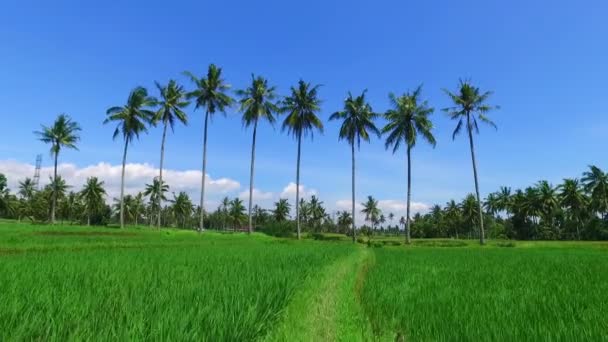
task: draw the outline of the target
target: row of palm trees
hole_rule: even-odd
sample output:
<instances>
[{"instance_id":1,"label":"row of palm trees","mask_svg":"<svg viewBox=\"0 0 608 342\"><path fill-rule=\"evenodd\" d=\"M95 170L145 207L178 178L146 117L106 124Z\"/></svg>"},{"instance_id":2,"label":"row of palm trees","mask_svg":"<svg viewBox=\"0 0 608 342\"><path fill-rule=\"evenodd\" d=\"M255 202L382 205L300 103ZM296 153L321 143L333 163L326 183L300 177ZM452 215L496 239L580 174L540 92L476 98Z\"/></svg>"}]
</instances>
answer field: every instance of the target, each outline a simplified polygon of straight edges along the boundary
<instances>
[{"instance_id":1,"label":"row of palm trees","mask_svg":"<svg viewBox=\"0 0 608 342\"><path fill-rule=\"evenodd\" d=\"M565 178L561 184L553 185L544 179L523 189L513 189L504 186L495 192L489 193L484 201L482 214L485 220L490 220L490 234L495 237L519 239L523 240L534 239L550 240L555 239L573 239L604 240L608 238L608 175L598 167L592 165L583 173L581 178ZM415 236L428 238L453 236L458 237L459 233L477 235L470 229L478 224L480 212L474 195L470 194L460 202L450 200L443 206L433 205L427 214L416 214L413 218L412 232Z\"/></svg>"},{"instance_id":2,"label":"row of palm trees","mask_svg":"<svg viewBox=\"0 0 608 342\"><path fill-rule=\"evenodd\" d=\"M184 73L192 82L195 88L188 91L172 79L165 87L157 83L159 98L151 97L145 88L137 87L131 91L125 105L108 108L105 123L117 123L113 138L121 136L124 143L122 159L120 225L124 228L124 184L128 147L151 126L162 125L159 184L163 184L164 150L168 127L173 131L176 123L187 124L187 116L184 110L193 101L196 109L205 110L203 133L201 190L200 207L204 212L205 182L207 159L207 142L209 119L217 113L223 113L237 103L244 125L253 129L251 151L248 214L249 218L248 231L252 232L252 213L256 140L258 124L263 120L273 125L278 114L287 114L281 127L296 139L297 145L296 184L296 216L297 234L300 239L300 166L302 138L323 131L323 123L319 116L321 101L318 94L320 85L314 85L300 80L296 87L291 87L289 96L280 97L275 88L264 77L252 75L250 86L235 92L238 101L229 95L230 86L222 77L222 69L211 63L205 76L198 77L188 71ZM422 88L418 87L412 92L407 92L401 95L390 94L391 109L382 115L389 122L381 129L376 126L375 121L381 114L374 111L366 98L366 90L356 97L348 93L343 109L332 114L329 119L342 121L338 138L347 141L351 148L352 166L352 217L355 218L355 148L359 149L361 141L369 141L371 135L386 135L385 145L395 153L402 145L406 146L407 170L407 190L406 239L409 244L412 150L415 146L419 135L434 147L436 142L432 132L433 126L430 116L435 110L421 96ZM460 81L457 93L444 90L454 105L443 110L453 119L458 121L452 138L459 134L464 126L468 134L472 161L477 202L481 206L473 137L473 133L478 131L478 120L496 127L486 116L487 112L498 107L491 106L486 103L492 92L484 92L467 81ZM62 113L53 125L36 133L42 141L51 144L51 153L55 160L54 178L57 177L57 159L62 148L76 148L80 126ZM483 217L479 215L480 243L484 243ZM200 215L199 231L204 228L204 215ZM356 222L353 218L351 225L354 242ZM159 201L157 205L159 213L162 207ZM51 220L54 221L55 202Z\"/></svg>"}]
</instances>

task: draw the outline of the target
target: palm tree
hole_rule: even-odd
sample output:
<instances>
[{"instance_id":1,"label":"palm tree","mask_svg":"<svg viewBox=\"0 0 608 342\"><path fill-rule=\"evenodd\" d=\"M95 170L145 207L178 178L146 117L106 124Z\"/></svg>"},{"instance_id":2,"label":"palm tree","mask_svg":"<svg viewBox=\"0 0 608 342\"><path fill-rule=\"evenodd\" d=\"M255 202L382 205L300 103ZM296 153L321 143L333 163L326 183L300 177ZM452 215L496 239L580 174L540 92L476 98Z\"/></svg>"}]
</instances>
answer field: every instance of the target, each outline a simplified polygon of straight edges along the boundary
<instances>
[{"instance_id":1,"label":"palm tree","mask_svg":"<svg viewBox=\"0 0 608 342\"><path fill-rule=\"evenodd\" d=\"M214 115L218 111L224 113L226 108L232 105L234 100L226 93L230 87L221 77L222 69L217 67L212 63L208 68L207 76L198 78L189 72L184 72L196 86L196 89L186 95L190 99L195 99L196 104L195 109L200 107L206 109L204 122L203 143L203 157L200 208L201 212L199 226L199 232L204 229L204 202L205 188L206 166L207 137L208 123L209 117Z\"/></svg>"},{"instance_id":2,"label":"palm tree","mask_svg":"<svg viewBox=\"0 0 608 342\"><path fill-rule=\"evenodd\" d=\"M138 224L138 221L144 211L145 207L144 199L144 195L142 192L138 192L133 198L133 206L132 211L133 213L135 226L139 225Z\"/></svg>"},{"instance_id":3,"label":"palm tree","mask_svg":"<svg viewBox=\"0 0 608 342\"><path fill-rule=\"evenodd\" d=\"M163 181L163 174L164 152L167 129L169 125L173 133L175 122L178 121L187 126L187 116L183 109L189 105L189 102L184 100L186 94L183 87L177 84L175 80L170 80L167 86L163 87L159 83L155 83L160 93L160 100L158 104L160 107L153 120L155 123L161 121L163 125L163 131L161 143L159 180L161 184ZM161 217L160 213L161 203L158 204L159 209L157 225L160 228L160 221Z\"/></svg>"},{"instance_id":4,"label":"palm tree","mask_svg":"<svg viewBox=\"0 0 608 342\"><path fill-rule=\"evenodd\" d=\"M286 220L288 218L291 207L287 199L279 199L279 201L275 203L275 208L272 212L274 219L278 222L282 222Z\"/></svg>"},{"instance_id":5,"label":"palm tree","mask_svg":"<svg viewBox=\"0 0 608 342\"><path fill-rule=\"evenodd\" d=\"M373 198L372 196L368 196L366 202L362 203L363 208L361 211L361 213L365 214L365 220L370 222L372 226L372 231L375 227L375 225L378 221L379 216L381 215L381 211L378 207L378 201Z\"/></svg>"},{"instance_id":6,"label":"palm tree","mask_svg":"<svg viewBox=\"0 0 608 342\"><path fill-rule=\"evenodd\" d=\"M401 216L400 221L399 219L399 224L404 227L405 230L405 228L406 222L405 217Z\"/></svg>"},{"instance_id":7,"label":"palm tree","mask_svg":"<svg viewBox=\"0 0 608 342\"><path fill-rule=\"evenodd\" d=\"M589 171L584 172L581 180L585 189L590 196L591 200L591 206L596 213L600 213L604 219L608 211L608 173L604 173L599 167L592 165L589 166Z\"/></svg>"},{"instance_id":8,"label":"palm tree","mask_svg":"<svg viewBox=\"0 0 608 342\"><path fill-rule=\"evenodd\" d=\"M344 233L348 231L349 226L351 226L352 222L352 218L351 214L347 211L339 211L338 214L337 224L340 228L340 232Z\"/></svg>"},{"instance_id":9,"label":"palm tree","mask_svg":"<svg viewBox=\"0 0 608 342\"><path fill-rule=\"evenodd\" d=\"M351 206L351 215L352 219L351 226L353 243L356 242L355 202L355 144L360 150L360 143L362 139L369 142L370 132L380 136L380 132L375 125L374 121L378 116L372 109L371 105L366 101L365 97L366 91L363 91L362 94L354 98L349 91L347 99L344 102L344 106L343 110L332 114L329 120L343 120L339 134L339 140L345 139L351 147L351 160L352 164L351 181L352 193Z\"/></svg>"},{"instance_id":10,"label":"palm tree","mask_svg":"<svg viewBox=\"0 0 608 342\"><path fill-rule=\"evenodd\" d=\"M444 91L453 102L455 106L443 109L454 120L458 120L458 123L452 135L453 139L459 134L464 123L466 126L469 140L475 185L476 197L479 208L478 212L479 216L480 238L480 244L485 244L484 233L482 203L480 199L477 169L473 138L473 131L478 132L478 128L477 119L496 128L496 125L485 115L490 111L499 107L486 104L487 99L493 94L490 91L482 93L479 88L475 87L467 81L460 80L459 89L457 94L444 89Z\"/></svg>"},{"instance_id":11,"label":"palm tree","mask_svg":"<svg viewBox=\"0 0 608 342\"><path fill-rule=\"evenodd\" d=\"M135 218L136 208L137 204L134 196L129 194L124 196L123 195L123 200L118 199L114 198L115 204L114 202L113 208L114 212L119 212L120 215L121 211L125 216L127 222L131 221Z\"/></svg>"},{"instance_id":12,"label":"palm tree","mask_svg":"<svg viewBox=\"0 0 608 342\"><path fill-rule=\"evenodd\" d=\"M162 202L167 200L165 194L169 191L169 186L164 182L161 183L160 179L156 176L153 180L152 184L146 184L144 193L143 191L144 196L148 196L151 204L153 208L158 214L160 217L161 212L159 207ZM158 227L160 228L160 224Z\"/></svg>"},{"instance_id":13,"label":"palm tree","mask_svg":"<svg viewBox=\"0 0 608 342\"><path fill-rule=\"evenodd\" d=\"M309 203L307 204L308 208L307 208L313 228L316 230L318 230L322 224L326 216L326 212L323 206L324 202L319 200L314 194L311 198Z\"/></svg>"},{"instance_id":14,"label":"palm tree","mask_svg":"<svg viewBox=\"0 0 608 342\"><path fill-rule=\"evenodd\" d=\"M477 222L477 221L481 216L478 212L482 209L478 205L477 201L475 196L471 194L468 194L460 205L461 212L465 223L469 224L472 228Z\"/></svg>"},{"instance_id":15,"label":"palm tree","mask_svg":"<svg viewBox=\"0 0 608 342\"><path fill-rule=\"evenodd\" d=\"M511 188L503 186L501 186L497 194L496 195L496 204L498 211L503 211L507 213L507 215L512 212L511 208L512 208Z\"/></svg>"},{"instance_id":16,"label":"palm tree","mask_svg":"<svg viewBox=\"0 0 608 342\"><path fill-rule=\"evenodd\" d=\"M234 198L230 203L229 211L229 215L232 221L234 230L242 224L244 217L244 212L245 208L241 199L238 198Z\"/></svg>"},{"instance_id":17,"label":"palm tree","mask_svg":"<svg viewBox=\"0 0 608 342\"><path fill-rule=\"evenodd\" d=\"M243 90L238 90L237 94L240 98L240 110L243 114L243 124L247 127L253 125L253 134L251 156L249 203L248 207L249 221L248 232L252 233L252 210L255 154L256 138L257 126L260 119L266 119L269 123L273 124L275 120L273 113L277 112L278 108L275 102L277 95L275 94L276 88L268 85L268 81L260 76L256 77L252 74L252 82L249 87Z\"/></svg>"},{"instance_id":18,"label":"palm tree","mask_svg":"<svg viewBox=\"0 0 608 342\"><path fill-rule=\"evenodd\" d=\"M392 146L394 154L404 141L407 146L407 193L406 216L406 243L410 243L411 234L410 229L411 222L410 218L411 196L411 150L417 144L418 133L430 144L434 147L436 145L436 141L432 133L433 125L429 118L430 114L434 112L433 108L429 107L427 101L420 100L421 86L419 86L413 93L408 92L399 97L392 93L388 95L393 108L388 110L385 114L388 123L382 130L382 134L388 134L385 144L386 149Z\"/></svg>"},{"instance_id":19,"label":"palm tree","mask_svg":"<svg viewBox=\"0 0 608 342\"><path fill-rule=\"evenodd\" d=\"M564 183L559 186L560 191L559 198L561 206L568 209L567 214L568 218L574 221L576 226L578 240L580 240L580 229L579 227L582 222L582 218L584 214L587 203L587 199L582 190L581 185L578 179L564 179Z\"/></svg>"},{"instance_id":20,"label":"palm tree","mask_svg":"<svg viewBox=\"0 0 608 342\"><path fill-rule=\"evenodd\" d=\"M99 210L104 201L103 196L105 196L106 192L104 188L104 182L99 180L97 177L89 177L86 182L80 194L80 195L84 202L84 208L86 212L87 218L87 226L90 226L91 219L91 215Z\"/></svg>"},{"instance_id":21,"label":"palm tree","mask_svg":"<svg viewBox=\"0 0 608 342\"><path fill-rule=\"evenodd\" d=\"M310 220L311 213L310 206L307 201L303 198L301 198L299 202L299 217L300 221L306 223L304 224L308 224Z\"/></svg>"},{"instance_id":22,"label":"palm tree","mask_svg":"<svg viewBox=\"0 0 608 342\"><path fill-rule=\"evenodd\" d=\"M21 197L22 198L29 201L33 197L36 190L35 187L33 180L31 178L27 177L24 181L20 181L19 184L19 189L18 193Z\"/></svg>"},{"instance_id":23,"label":"palm tree","mask_svg":"<svg viewBox=\"0 0 608 342\"><path fill-rule=\"evenodd\" d=\"M229 216L228 207L229 209L230 204L230 200L227 196L225 197L224 197L220 204L222 216L223 224L223 228L225 231L226 227L226 221Z\"/></svg>"},{"instance_id":24,"label":"palm tree","mask_svg":"<svg viewBox=\"0 0 608 342\"><path fill-rule=\"evenodd\" d=\"M485 208L488 213L492 215L496 215L500 210L498 195L495 193L489 193L487 197L484 204Z\"/></svg>"},{"instance_id":25,"label":"palm tree","mask_svg":"<svg viewBox=\"0 0 608 342\"><path fill-rule=\"evenodd\" d=\"M296 194L296 214L297 236L299 240L301 238L299 214L299 201L300 169L301 143L302 136L310 135L312 139L315 129L323 132L323 126L322 121L315 115L320 109L320 100L317 94L320 85L311 86L310 84L300 80L297 88L291 86L291 95L285 98L282 102L281 112L288 113L282 125L283 130L287 129L297 140Z\"/></svg>"},{"instance_id":26,"label":"palm tree","mask_svg":"<svg viewBox=\"0 0 608 342\"><path fill-rule=\"evenodd\" d=\"M556 190L558 190L547 181L543 180L538 182L536 186L537 190L540 209L540 213L542 217L544 223L549 225L550 228L554 228L554 222L555 212L559 207L559 202Z\"/></svg>"},{"instance_id":27,"label":"palm tree","mask_svg":"<svg viewBox=\"0 0 608 342\"><path fill-rule=\"evenodd\" d=\"M257 227L261 220L263 224L266 218L266 210L261 208L259 205L254 205L253 209L253 220L254 228L258 228ZM289 212L289 211L290 210L286 211Z\"/></svg>"},{"instance_id":28,"label":"palm tree","mask_svg":"<svg viewBox=\"0 0 608 342\"><path fill-rule=\"evenodd\" d=\"M106 113L108 117L104 120L104 124L112 122L118 122L112 138L114 139L121 134L124 140L124 148L122 162L120 205L120 226L124 229L124 208L125 204L124 197L124 191L125 171L128 145L132 142L134 138L138 138L141 133L147 132L147 125L151 123L154 117L155 113L147 108L156 104L157 100L149 96L147 90L142 87L137 87L130 92L126 105L120 107L118 106L109 108Z\"/></svg>"},{"instance_id":29,"label":"palm tree","mask_svg":"<svg viewBox=\"0 0 608 342\"><path fill-rule=\"evenodd\" d=\"M447 202L444 208L444 217L446 217L449 221L452 226L453 224L456 239L458 239L458 225L461 217L461 213L460 209L458 205L454 200L449 200L451 201Z\"/></svg>"},{"instance_id":30,"label":"palm tree","mask_svg":"<svg viewBox=\"0 0 608 342\"><path fill-rule=\"evenodd\" d=\"M1 173L0 174L0 213L2 213L6 211L10 211L10 203L9 198L10 192L7 186L7 179L5 175Z\"/></svg>"},{"instance_id":31,"label":"palm tree","mask_svg":"<svg viewBox=\"0 0 608 342\"><path fill-rule=\"evenodd\" d=\"M186 222L191 216L193 209L193 204L186 192L181 191L176 197L175 192L173 195L174 199L172 200L173 204L171 210L181 228L186 228Z\"/></svg>"},{"instance_id":32,"label":"palm tree","mask_svg":"<svg viewBox=\"0 0 608 342\"><path fill-rule=\"evenodd\" d=\"M62 148L68 148L77 150L76 143L79 141L80 137L78 133L81 129L77 122L71 120L69 116L65 114L60 114L51 127L42 126L42 131L36 131L35 133L39 138L40 141L51 145L50 153L54 158L54 170L53 179L56 180L57 176L58 156ZM51 212L51 223L55 224L55 215L57 203L56 190L53 194Z\"/></svg>"}]
</instances>

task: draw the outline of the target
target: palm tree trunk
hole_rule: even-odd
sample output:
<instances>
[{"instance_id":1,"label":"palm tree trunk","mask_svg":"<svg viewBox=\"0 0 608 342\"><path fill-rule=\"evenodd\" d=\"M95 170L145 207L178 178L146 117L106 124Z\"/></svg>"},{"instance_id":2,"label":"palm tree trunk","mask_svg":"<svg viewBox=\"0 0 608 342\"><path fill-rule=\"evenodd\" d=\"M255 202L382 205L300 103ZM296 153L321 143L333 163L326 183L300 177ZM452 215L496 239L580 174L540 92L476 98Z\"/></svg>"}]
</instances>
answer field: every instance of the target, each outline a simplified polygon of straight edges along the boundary
<instances>
[{"instance_id":1,"label":"palm tree trunk","mask_svg":"<svg viewBox=\"0 0 608 342\"><path fill-rule=\"evenodd\" d=\"M299 210L299 195L300 173L300 167L301 145L301 134L302 136L301 130L298 135L298 139L297 160L296 185L296 211L297 233L297 237L299 241L301 237L300 223Z\"/></svg>"},{"instance_id":2,"label":"palm tree trunk","mask_svg":"<svg viewBox=\"0 0 608 342\"><path fill-rule=\"evenodd\" d=\"M250 180L249 200L248 211L249 218L248 233L251 234L252 232L252 196L253 192L254 172L255 150L256 141L257 123L257 119L254 124L253 135L252 146L251 157Z\"/></svg>"},{"instance_id":3,"label":"palm tree trunk","mask_svg":"<svg viewBox=\"0 0 608 342\"><path fill-rule=\"evenodd\" d=\"M159 183L160 181L161 193L162 193L163 179L163 175L164 153L165 143L167 128L167 124L165 121L164 125L162 139L161 143L160 160ZM161 225L161 211L162 205L161 201L162 201L161 196L159 196L158 203L159 208L158 209L158 213L157 228L160 229Z\"/></svg>"},{"instance_id":4,"label":"palm tree trunk","mask_svg":"<svg viewBox=\"0 0 608 342\"><path fill-rule=\"evenodd\" d=\"M476 198L478 203L479 211L480 236L480 243L481 245L485 244L484 230L483 221L483 215L482 204L480 198L480 194L478 180L477 168L475 154L473 139L471 122L470 121L470 115L471 114L467 113L467 129L469 137L471 156L473 168L475 186L476 194Z\"/></svg>"},{"instance_id":5,"label":"palm tree trunk","mask_svg":"<svg viewBox=\"0 0 608 342\"><path fill-rule=\"evenodd\" d=\"M128 144L128 140L126 138L125 140L125 144L124 148L122 164L121 181L120 203L120 227L124 229L124 191L125 173L126 161Z\"/></svg>"},{"instance_id":6,"label":"palm tree trunk","mask_svg":"<svg viewBox=\"0 0 608 342\"><path fill-rule=\"evenodd\" d=\"M411 243L411 236L410 229L411 225L410 214L411 192L411 147L408 143L407 152L407 193L406 216L406 243L409 244Z\"/></svg>"},{"instance_id":7,"label":"palm tree trunk","mask_svg":"<svg viewBox=\"0 0 608 342\"><path fill-rule=\"evenodd\" d=\"M352 207L352 214L351 212L352 218L351 222L352 236L352 240L354 244L356 241L356 233L355 226L356 228L355 219L355 149L354 142L355 144L354 140L351 145L351 149L352 169L352 180L351 178L352 185L351 183L352 191L352 199L351 203Z\"/></svg>"},{"instance_id":8,"label":"palm tree trunk","mask_svg":"<svg viewBox=\"0 0 608 342\"><path fill-rule=\"evenodd\" d=\"M204 197L205 189L206 167L206 160L207 140L208 122L209 112L207 109L205 116L204 124L203 143L203 155L202 176L201 197L200 202L200 206L201 210L199 226L199 233L204 229Z\"/></svg>"},{"instance_id":9,"label":"palm tree trunk","mask_svg":"<svg viewBox=\"0 0 608 342\"><path fill-rule=\"evenodd\" d=\"M58 156L58 152L56 152L54 156L54 173L53 184L54 182L53 189L52 203L51 214L51 223L55 225L55 216L57 201L57 178Z\"/></svg>"}]
</instances>

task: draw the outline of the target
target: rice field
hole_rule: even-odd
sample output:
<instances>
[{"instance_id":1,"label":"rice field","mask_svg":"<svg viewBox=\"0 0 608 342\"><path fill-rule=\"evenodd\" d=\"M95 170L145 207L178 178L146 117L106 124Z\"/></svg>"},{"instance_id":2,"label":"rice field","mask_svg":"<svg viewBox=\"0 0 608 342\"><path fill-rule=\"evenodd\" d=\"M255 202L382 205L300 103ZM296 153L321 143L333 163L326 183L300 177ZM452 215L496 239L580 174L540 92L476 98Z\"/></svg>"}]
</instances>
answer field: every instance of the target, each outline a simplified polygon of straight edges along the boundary
<instances>
[{"instance_id":1,"label":"rice field","mask_svg":"<svg viewBox=\"0 0 608 342\"><path fill-rule=\"evenodd\" d=\"M106 235L94 234L64 234L70 228L47 230L27 231L33 240L25 244L27 235L11 231L12 238L3 233L0 261L0 340L162 340L249 341L263 336L277 320L282 310L301 284L316 270L331 262L352 252L353 247L345 244L331 248L312 243L282 243L260 236L249 237L244 235L224 236L213 234L199 236L195 233L172 232L168 234L133 230L112 233L105 230ZM6 249L7 239L23 247ZM109 243L105 246L99 241L107 238ZM69 239L73 240L73 246L66 245Z\"/></svg>"},{"instance_id":2,"label":"rice field","mask_svg":"<svg viewBox=\"0 0 608 342\"><path fill-rule=\"evenodd\" d=\"M482 248L473 241L436 240L417 240L410 246L399 245L400 238L375 239L372 244L354 244L339 239L298 241L273 238L260 234L220 234L144 228L116 229L61 226L52 227L0 222L0 340L149 340L248 341L426 341L434 340L505 341L521 340L582 341L606 340L608 330L608 245L604 243L552 242L494 242Z\"/></svg>"},{"instance_id":3,"label":"rice field","mask_svg":"<svg viewBox=\"0 0 608 342\"><path fill-rule=\"evenodd\" d=\"M403 336L405 340L419 341L440 340L500 341L595 341L608 339L608 248L592 245L578 245L553 243L540 247L526 242L527 247L505 248L490 247L476 248L439 248L377 249L375 264L367 274L361 300L376 336Z\"/></svg>"}]
</instances>

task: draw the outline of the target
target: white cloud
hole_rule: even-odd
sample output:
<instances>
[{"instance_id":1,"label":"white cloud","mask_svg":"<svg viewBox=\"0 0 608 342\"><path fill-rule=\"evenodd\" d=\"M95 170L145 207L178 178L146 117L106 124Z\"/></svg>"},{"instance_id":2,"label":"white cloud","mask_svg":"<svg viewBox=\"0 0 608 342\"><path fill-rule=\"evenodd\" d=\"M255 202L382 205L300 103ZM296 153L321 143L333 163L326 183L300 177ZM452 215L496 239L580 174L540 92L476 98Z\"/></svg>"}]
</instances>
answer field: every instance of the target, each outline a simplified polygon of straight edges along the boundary
<instances>
[{"instance_id":1,"label":"white cloud","mask_svg":"<svg viewBox=\"0 0 608 342\"><path fill-rule=\"evenodd\" d=\"M284 198L290 200L291 202L295 202L296 190L298 188L294 182L290 182L287 186L283 188L283 190L280 195L280 198ZM316 189L310 189L305 187L304 185L300 184L299 187L299 192L300 198L308 198L318 193Z\"/></svg>"},{"instance_id":2,"label":"white cloud","mask_svg":"<svg viewBox=\"0 0 608 342\"><path fill-rule=\"evenodd\" d=\"M118 197L120 192L121 170L122 166L102 162L97 164L84 167L79 167L73 164L63 163L58 166L58 174L62 176L74 191L79 191L88 178L94 176L103 181L109 198ZM194 203L198 203L202 174L199 170L176 170L164 169L163 178L170 187L170 192L186 191L191 197ZM125 192L130 195L143 190L146 184L150 183L159 174L159 169L148 164L128 163L125 169ZM9 160L0 160L0 173L5 174L9 182L9 186L13 191L17 191L18 183L27 177L33 177L35 166L30 164ZM207 175L206 180L206 197L211 198L218 196L232 193L240 189L240 182L227 178L214 179ZM47 184L53 173L53 167L42 167L40 174L40 186ZM215 201L211 200L205 205L211 205Z\"/></svg>"},{"instance_id":3,"label":"white cloud","mask_svg":"<svg viewBox=\"0 0 608 342\"><path fill-rule=\"evenodd\" d=\"M261 201L272 200L277 197L274 193L270 192L265 192L260 190L256 188L254 188L252 194L253 200L256 201ZM244 200L248 200L249 198L249 191L248 189L239 193L238 197Z\"/></svg>"}]
</instances>

